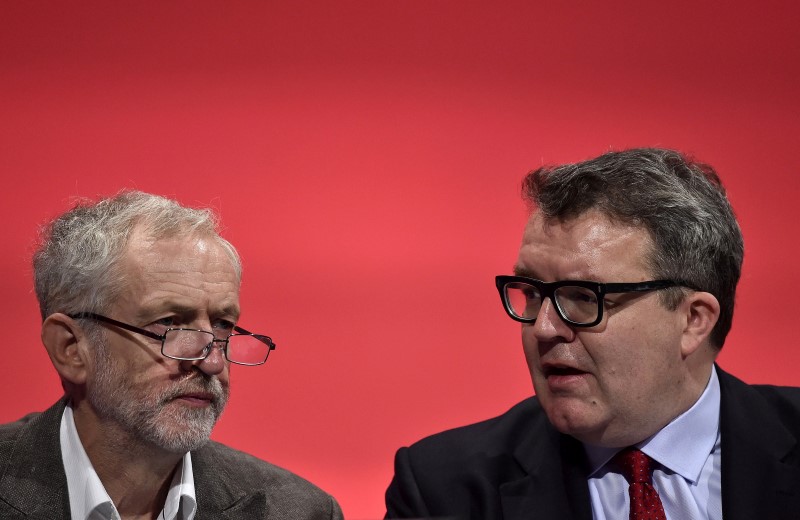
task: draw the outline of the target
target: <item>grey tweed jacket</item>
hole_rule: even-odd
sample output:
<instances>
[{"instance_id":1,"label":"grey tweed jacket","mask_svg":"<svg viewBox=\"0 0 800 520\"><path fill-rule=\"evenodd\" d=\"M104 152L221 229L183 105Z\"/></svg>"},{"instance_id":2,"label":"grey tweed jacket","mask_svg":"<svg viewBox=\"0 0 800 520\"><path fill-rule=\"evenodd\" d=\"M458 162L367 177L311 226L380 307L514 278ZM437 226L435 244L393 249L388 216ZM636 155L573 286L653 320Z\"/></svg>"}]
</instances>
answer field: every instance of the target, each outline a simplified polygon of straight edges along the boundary
<instances>
[{"instance_id":1,"label":"grey tweed jacket","mask_svg":"<svg viewBox=\"0 0 800 520\"><path fill-rule=\"evenodd\" d=\"M333 498L309 482L283 469L215 442L209 442L205 447L191 453L196 490L197 508L196 520L253 519L276 520L342 520L342 512ZM44 412L29 415L18 421L0 426L0 520L26 519L55 520L70 520L69 500L59 441L59 427L66 400L62 399Z\"/></svg>"}]
</instances>

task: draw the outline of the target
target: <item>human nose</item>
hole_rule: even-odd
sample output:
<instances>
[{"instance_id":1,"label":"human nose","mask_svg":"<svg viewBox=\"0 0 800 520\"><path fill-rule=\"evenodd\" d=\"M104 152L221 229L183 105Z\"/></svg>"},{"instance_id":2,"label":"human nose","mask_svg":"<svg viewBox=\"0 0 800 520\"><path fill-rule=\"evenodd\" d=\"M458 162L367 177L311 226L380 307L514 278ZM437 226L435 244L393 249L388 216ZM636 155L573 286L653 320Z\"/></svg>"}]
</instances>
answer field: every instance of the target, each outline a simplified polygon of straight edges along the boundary
<instances>
[{"instance_id":1,"label":"human nose","mask_svg":"<svg viewBox=\"0 0 800 520\"><path fill-rule=\"evenodd\" d=\"M562 320L558 313L554 303L551 297L545 297L539 310L535 321L532 325L534 338L539 342L551 342L556 341L571 342L574 338L575 332L569 325Z\"/></svg>"},{"instance_id":2,"label":"human nose","mask_svg":"<svg viewBox=\"0 0 800 520\"><path fill-rule=\"evenodd\" d=\"M204 358L191 361L191 365L209 375L217 375L225 370L227 363L225 356L224 350L227 346L227 340L214 339L208 346L208 353Z\"/></svg>"}]
</instances>

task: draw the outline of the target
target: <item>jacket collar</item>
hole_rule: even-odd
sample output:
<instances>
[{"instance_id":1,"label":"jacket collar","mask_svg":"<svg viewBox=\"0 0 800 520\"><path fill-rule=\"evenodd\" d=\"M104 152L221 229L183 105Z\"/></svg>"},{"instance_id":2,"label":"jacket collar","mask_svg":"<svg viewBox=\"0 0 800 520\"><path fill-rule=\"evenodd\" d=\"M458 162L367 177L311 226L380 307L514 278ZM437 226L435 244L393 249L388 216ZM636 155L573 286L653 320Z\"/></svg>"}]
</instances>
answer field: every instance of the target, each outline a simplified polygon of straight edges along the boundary
<instances>
[{"instance_id":1,"label":"jacket collar","mask_svg":"<svg viewBox=\"0 0 800 520\"><path fill-rule=\"evenodd\" d=\"M507 520L518 520L530 518L535 511L537 520L591 520L592 516L587 479L588 470L583 448L580 442L571 437L559 433L549 423L543 411L539 410L532 426L517 440L513 455L517 463L525 474L522 478L508 481L500 485L503 518Z\"/></svg>"},{"instance_id":2,"label":"jacket collar","mask_svg":"<svg viewBox=\"0 0 800 520\"><path fill-rule=\"evenodd\" d=\"M0 466L0 509L4 515L2 501L24 516L57 520L70 518L69 500L66 477L63 466L59 436L59 426L67 400L66 396L44 412L26 421L12 446L8 450L9 456L4 466ZM210 444L192 453L192 458L198 508L195 520L210 520L252 518L264 518L267 507L265 494L261 491L251 491L250 484L238 482L227 474L226 464L216 460L216 453Z\"/></svg>"},{"instance_id":3,"label":"jacket collar","mask_svg":"<svg viewBox=\"0 0 800 520\"><path fill-rule=\"evenodd\" d=\"M717 368L720 377L721 393L721 405L720 420L722 451L722 498L723 514L726 520L745 520L755 518L787 518L789 514L795 515L800 509L800 446L795 435L784 426L785 417L778 415L781 411L773 398L770 402L765 396L775 391L772 387L752 387ZM789 420L796 420L796 410L787 408Z\"/></svg>"},{"instance_id":4,"label":"jacket collar","mask_svg":"<svg viewBox=\"0 0 800 520\"><path fill-rule=\"evenodd\" d=\"M760 391L717 368L720 381L721 399L720 422L722 449L722 498L723 514L726 520L750 520L754 518L786 518L800 510L800 444L794 434L786 428L779 415L774 401L768 401L763 394L775 391L767 387ZM533 511L542 520L582 519L590 520L592 516L587 480L588 469L580 442L553 429L540 409L532 426L518 439L513 455L525 476L501 484L500 489L504 518L510 520L530 518ZM788 413L797 414L792 408Z\"/></svg>"},{"instance_id":5,"label":"jacket collar","mask_svg":"<svg viewBox=\"0 0 800 520\"><path fill-rule=\"evenodd\" d=\"M63 467L59 438L59 426L67 398L62 398L48 410L25 421L10 451L10 455L1 471L0 484L0 499L21 513L39 518L46 518L56 520L69 517L69 503L65 473Z\"/></svg>"},{"instance_id":6,"label":"jacket collar","mask_svg":"<svg viewBox=\"0 0 800 520\"><path fill-rule=\"evenodd\" d=\"M197 514L194 520L208 520L254 518L267 518L268 505L265 492L254 485L261 483L242 482L229 472L238 469L230 467L230 462L221 459L213 442L209 442L206 446L192 453L193 468L195 480L197 501Z\"/></svg>"}]
</instances>

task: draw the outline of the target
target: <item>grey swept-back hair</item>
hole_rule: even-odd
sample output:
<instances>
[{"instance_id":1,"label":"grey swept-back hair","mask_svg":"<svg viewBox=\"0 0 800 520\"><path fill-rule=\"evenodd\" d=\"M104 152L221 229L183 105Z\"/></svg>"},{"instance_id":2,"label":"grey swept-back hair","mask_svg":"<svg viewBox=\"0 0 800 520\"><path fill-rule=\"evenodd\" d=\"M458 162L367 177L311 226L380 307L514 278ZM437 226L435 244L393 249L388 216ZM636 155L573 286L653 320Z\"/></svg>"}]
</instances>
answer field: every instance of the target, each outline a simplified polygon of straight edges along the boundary
<instances>
[{"instance_id":1,"label":"grey swept-back hair","mask_svg":"<svg viewBox=\"0 0 800 520\"><path fill-rule=\"evenodd\" d=\"M523 196L545 219L566 221L593 209L598 210L613 221L642 227L648 231L653 243L653 249L647 261L654 278L680 280L690 287L711 293L718 299L721 308L719 319L710 336L711 345L721 348L732 325L736 288L740 275L744 252L743 237L719 177L710 166L695 161L674 150L642 148L609 152L581 163L541 167L529 173L523 181ZM675 309L685 295L682 289L661 290L662 303L668 308Z\"/></svg>"},{"instance_id":2,"label":"grey swept-back hair","mask_svg":"<svg viewBox=\"0 0 800 520\"><path fill-rule=\"evenodd\" d=\"M142 229L148 237L156 240L181 235L198 235L216 239L228 254L239 280L241 279L241 262L235 248L219 235L218 220L210 209L196 209L185 207L173 200L140 191L124 191L112 197L94 201L83 201L42 228L39 243L33 258L35 288L43 320L53 313L104 312L125 288L126 281L118 268L133 229Z\"/></svg>"}]
</instances>

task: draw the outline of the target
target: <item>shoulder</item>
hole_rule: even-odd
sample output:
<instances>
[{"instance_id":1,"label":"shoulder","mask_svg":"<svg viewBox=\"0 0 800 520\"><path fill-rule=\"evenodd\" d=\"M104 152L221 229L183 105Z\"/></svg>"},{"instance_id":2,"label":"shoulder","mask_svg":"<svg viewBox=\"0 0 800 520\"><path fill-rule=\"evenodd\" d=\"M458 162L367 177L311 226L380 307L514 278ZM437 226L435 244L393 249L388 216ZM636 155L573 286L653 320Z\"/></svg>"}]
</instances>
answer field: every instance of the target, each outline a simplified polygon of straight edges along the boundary
<instances>
[{"instance_id":1,"label":"shoulder","mask_svg":"<svg viewBox=\"0 0 800 520\"><path fill-rule=\"evenodd\" d=\"M305 482L302 478L282 468L249 454L232 448L220 443L212 441L200 449L192 453L193 461L213 463L216 471L223 471L229 476L238 478L247 477L258 478L270 480L285 480Z\"/></svg>"},{"instance_id":2,"label":"shoulder","mask_svg":"<svg viewBox=\"0 0 800 520\"><path fill-rule=\"evenodd\" d=\"M523 441L532 437L532 433L547 428L547 421L539 402L534 396L517 404L501 415L484 421L444 431L425 438L411 445L409 451L426 457L434 455L438 458L459 458L470 457L476 454L497 454L512 450Z\"/></svg>"},{"instance_id":3,"label":"shoulder","mask_svg":"<svg viewBox=\"0 0 800 520\"><path fill-rule=\"evenodd\" d=\"M739 400L743 400L747 403L754 402L767 403L781 410L796 413L800 412L800 387L781 386L762 384L749 384L717 368L721 390L723 398L728 397Z\"/></svg>"},{"instance_id":4,"label":"shoulder","mask_svg":"<svg viewBox=\"0 0 800 520\"><path fill-rule=\"evenodd\" d=\"M549 467L558 463L559 439L557 432L550 426L537 399L533 397L519 403L501 415L487 420L432 435L398 451L395 457L394 476L385 494L388 518L397 518L458 515L466 517L501 518L499 493L503 484L521 479L527 475L531 462Z\"/></svg>"},{"instance_id":5,"label":"shoulder","mask_svg":"<svg viewBox=\"0 0 800 520\"><path fill-rule=\"evenodd\" d=\"M751 388L757 392L773 409L778 417L783 418L785 423L793 425L796 429L800 427L800 388L796 387L779 386L771 385L752 385Z\"/></svg>"},{"instance_id":6,"label":"shoulder","mask_svg":"<svg viewBox=\"0 0 800 520\"><path fill-rule=\"evenodd\" d=\"M14 422L4 424L0 424L0 442L11 441L15 440L19 435L23 428L39 415L41 414L37 412L29 414Z\"/></svg>"},{"instance_id":7,"label":"shoulder","mask_svg":"<svg viewBox=\"0 0 800 520\"><path fill-rule=\"evenodd\" d=\"M17 421L0 425L0 463L4 465L10 458L15 449L17 442L29 423L40 414L30 414Z\"/></svg>"},{"instance_id":8,"label":"shoulder","mask_svg":"<svg viewBox=\"0 0 800 520\"><path fill-rule=\"evenodd\" d=\"M477 479L498 482L521 477L525 472L518 461L527 459L526 454L533 452L535 457L542 453L557 451L558 441L557 433L550 425L537 399L533 397L519 403L501 415L484 421L434 434L398 451L395 460L395 474L413 474L415 479L422 485L428 484L433 486L448 482L455 486Z\"/></svg>"},{"instance_id":9,"label":"shoulder","mask_svg":"<svg viewBox=\"0 0 800 520\"><path fill-rule=\"evenodd\" d=\"M760 422L768 419L778 424L782 423L788 430L800 435L800 388L794 387L759 384L748 384L718 369L721 391L723 418L727 415L738 417L742 415L746 415L746 422L753 422L757 416Z\"/></svg>"},{"instance_id":10,"label":"shoulder","mask_svg":"<svg viewBox=\"0 0 800 520\"><path fill-rule=\"evenodd\" d=\"M230 489L231 493L237 494L243 492L247 494L263 493L267 498L267 503L277 507L298 505L309 511L329 511L336 518L335 512L339 509L334 499L320 488L303 478L285 469L223 444L211 441L198 450L192 452L192 461L197 487L202 487L204 481L210 481Z\"/></svg>"},{"instance_id":11,"label":"shoulder","mask_svg":"<svg viewBox=\"0 0 800 520\"><path fill-rule=\"evenodd\" d=\"M42 437L57 432L61 417L66 401L62 399L43 412L36 412L28 414L14 422L4 424L0 424L0 451L20 441L24 444L31 443L38 444Z\"/></svg>"},{"instance_id":12,"label":"shoulder","mask_svg":"<svg viewBox=\"0 0 800 520\"><path fill-rule=\"evenodd\" d=\"M800 387L796 387L769 385L751 385L751 387L761 394L767 400L782 408L796 411L800 411Z\"/></svg>"}]
</instances>

